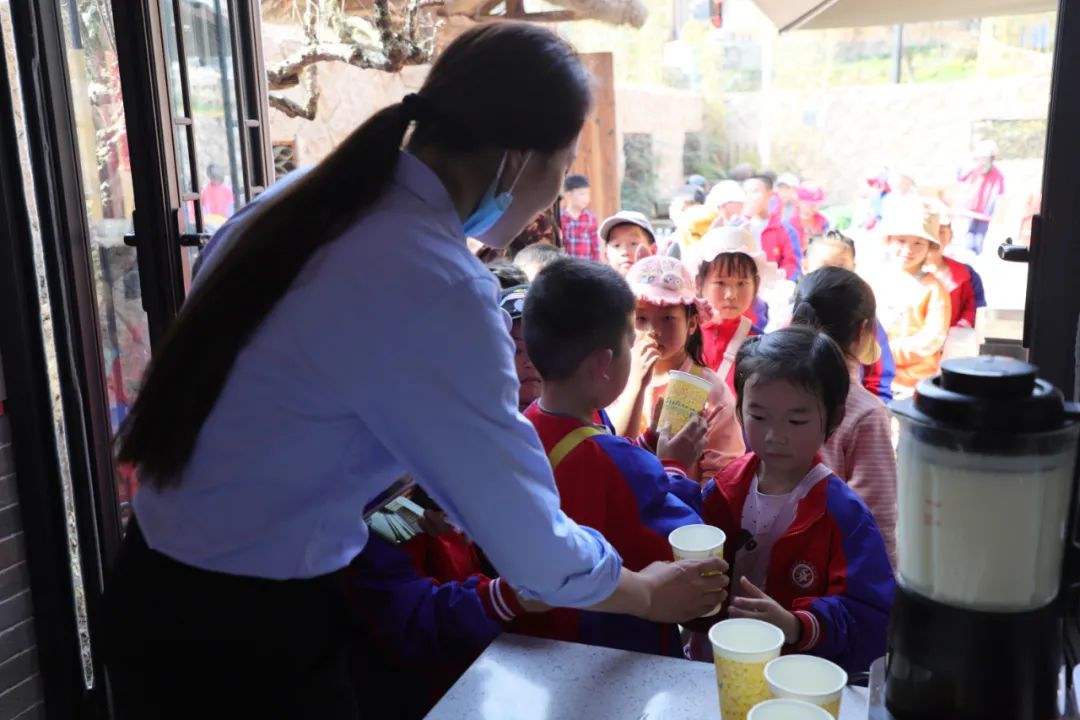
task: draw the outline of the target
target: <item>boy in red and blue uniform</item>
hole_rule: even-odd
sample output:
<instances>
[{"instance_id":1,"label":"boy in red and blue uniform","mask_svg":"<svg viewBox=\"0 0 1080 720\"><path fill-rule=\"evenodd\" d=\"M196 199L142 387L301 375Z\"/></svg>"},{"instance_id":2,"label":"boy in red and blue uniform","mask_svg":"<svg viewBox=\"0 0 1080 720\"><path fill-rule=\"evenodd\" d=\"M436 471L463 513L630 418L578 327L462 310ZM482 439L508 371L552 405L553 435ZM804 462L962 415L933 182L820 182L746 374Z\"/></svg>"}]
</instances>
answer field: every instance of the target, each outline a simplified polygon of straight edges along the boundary
<instances>
[{"instance_id":1,"label":"boy in red and blue uniform","mask_svg":"<svg viewBox=\"0 0 1080 720\"><path fill-rule=\"evenodd\" d=\"M636 300L625 280L612 268L572 259L560 259L543 269L531 286L525 303L524 328L528 354L543 378L542 397L524 413L534 425L551 462L563 510L571 519L600 531L622 556L624 567L636 571L658 561L673 560L667 534L683 525L699 523L700 487L687 477L687 469L697 461L704 447L706 423L696 415L678 435L661 434L658 443L658 457L632 441L616 435L603 409L621 395L629 375ZM682 656L676 626L651 622L628 616L557 608L545 614L519 617L511 626L513 632L654 654Z\"/></svg>"}]
</instances>

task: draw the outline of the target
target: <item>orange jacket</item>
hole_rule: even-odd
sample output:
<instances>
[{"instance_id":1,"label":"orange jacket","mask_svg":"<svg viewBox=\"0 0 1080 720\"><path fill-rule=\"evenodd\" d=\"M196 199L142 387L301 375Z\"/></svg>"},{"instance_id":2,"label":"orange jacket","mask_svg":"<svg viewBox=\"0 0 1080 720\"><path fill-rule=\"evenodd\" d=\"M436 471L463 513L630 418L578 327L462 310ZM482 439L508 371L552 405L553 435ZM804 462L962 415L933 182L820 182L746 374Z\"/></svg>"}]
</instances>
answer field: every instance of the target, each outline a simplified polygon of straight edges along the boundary
<instances>
[{"instance_id":1,"label":"orange jacket","mask_svg":"<svg viewBox=\"0 0 1080 720\"><path fill-rule=\"evenodd\" d=\"M935 276L929 273L913 276L902 273L894 280L899 284L892 290L904 299L888 331L890 344L896 366L896 377L894 384L903 388L913 389L918 382L937 373L951 321L951 303L949 293Z\"/></svg>"}]
</instances>

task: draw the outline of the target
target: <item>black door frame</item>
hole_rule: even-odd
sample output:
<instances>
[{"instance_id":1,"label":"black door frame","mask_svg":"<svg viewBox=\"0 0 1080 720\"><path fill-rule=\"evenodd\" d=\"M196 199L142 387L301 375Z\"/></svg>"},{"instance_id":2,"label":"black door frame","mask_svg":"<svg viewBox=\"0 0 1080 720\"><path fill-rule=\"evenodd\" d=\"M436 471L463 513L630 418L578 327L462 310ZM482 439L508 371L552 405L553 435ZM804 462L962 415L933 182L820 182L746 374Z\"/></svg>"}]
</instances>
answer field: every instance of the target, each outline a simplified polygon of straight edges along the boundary
<instances>
[{"instance_id":1,"label":"black door frame","mask_svg":"<svg viewBox=\"0 0 1080 720\"><path fill-rule=\"evenodd\" d=\"M1071 0L1060 0L1049 110L1041 213L1033 225L1024 333L1032 362L1040 367L1040 375L1070 395L1075 393L1078 331L1080 312L1080 284L1074 272L1080 271L1080 212L1077 208L1077 198L1080 193L1080 95L1075 90L1080 87L1080 4Z\"/></svg>"},{"instance_id":2,"label":"black door frame","mask_svg":"<svg viewBox=\"0 0 1080 720\"><path fill-rule=\"evenodd\" d=\"M0 159L0 353L3 357L16 466L16 476L31 583L38 657L48 711L51 717L92 718L104 716L100 662L94 659L95 689L86 689L68 543L68 524L59 457L68 457L79 537L82 576L88 613L95 612L101 580L96 488L89 462L98 454L89 450L103 439L94 434L95 419L103 412L104 383L94 384L93 369L100 366L100 350L85 343L87 328L96 328L92 295L88 304L85 289L93 286L73 280L88 270L81 253L71 253L65 244L85 235L81 192L71 117L63 111L70 110L64 46L54 6L48 3L13 3L11 20L15 36L22 108L35 187L24 186L11 92L2 52L0 61ZM31 225L37 219L43 248L63 413L67 444L62 444L55 434L46 354ZM30 218L27 193L31 193L39 216Z\"/></svg>"}]
</instances>

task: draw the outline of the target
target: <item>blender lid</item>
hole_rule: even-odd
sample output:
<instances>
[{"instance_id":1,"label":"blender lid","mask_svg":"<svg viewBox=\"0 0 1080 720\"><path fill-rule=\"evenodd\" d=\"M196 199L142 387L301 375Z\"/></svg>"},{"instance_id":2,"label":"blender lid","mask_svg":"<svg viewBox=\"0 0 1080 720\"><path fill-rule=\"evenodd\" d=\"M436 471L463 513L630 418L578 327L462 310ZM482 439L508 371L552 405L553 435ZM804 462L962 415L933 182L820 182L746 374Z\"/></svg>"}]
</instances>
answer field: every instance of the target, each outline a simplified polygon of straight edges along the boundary
<instances>
[{"instance_id":1,"label":"blender lid","mask_svg":"<svg viewBox=\"0 0 1080 720\"><path fill-rule=\"evenodd\" d=\"M1049 383L1037 378L1037 368L1029 363L1010 358L991 356L947 360L943 363L939 375L919 383L913 398L892 404L893 411L901 416L963 430L1020 433L1035 433L1061 429L1066 423L1066 408L1063 394Z\"/></svg>"}]
</instances>

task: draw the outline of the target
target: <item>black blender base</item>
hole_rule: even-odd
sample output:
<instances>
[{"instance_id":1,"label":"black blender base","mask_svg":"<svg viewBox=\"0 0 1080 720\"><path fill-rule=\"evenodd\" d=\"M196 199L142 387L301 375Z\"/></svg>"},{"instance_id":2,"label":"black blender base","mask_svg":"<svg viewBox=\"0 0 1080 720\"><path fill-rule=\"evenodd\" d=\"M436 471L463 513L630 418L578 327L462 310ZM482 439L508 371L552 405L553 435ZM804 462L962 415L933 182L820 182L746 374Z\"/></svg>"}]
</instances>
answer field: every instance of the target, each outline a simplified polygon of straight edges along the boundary
<instances>
[{"instance_id":1,"label":"black blender base","mask_svg":"<svg viewBox=\"0 0 1080 720\"><path fill-rule=\"evenodd\" d=\"M965 610L929 601L900 587L896 595L889 627L889 661L886 668L885 703L893 720L998 720L1049 720L1060 717L1058 702L1059 673L1062 666L1062 628L1059 609L1054 606L1023 613L994 613Z\"/></svg>"}]
</instances>

